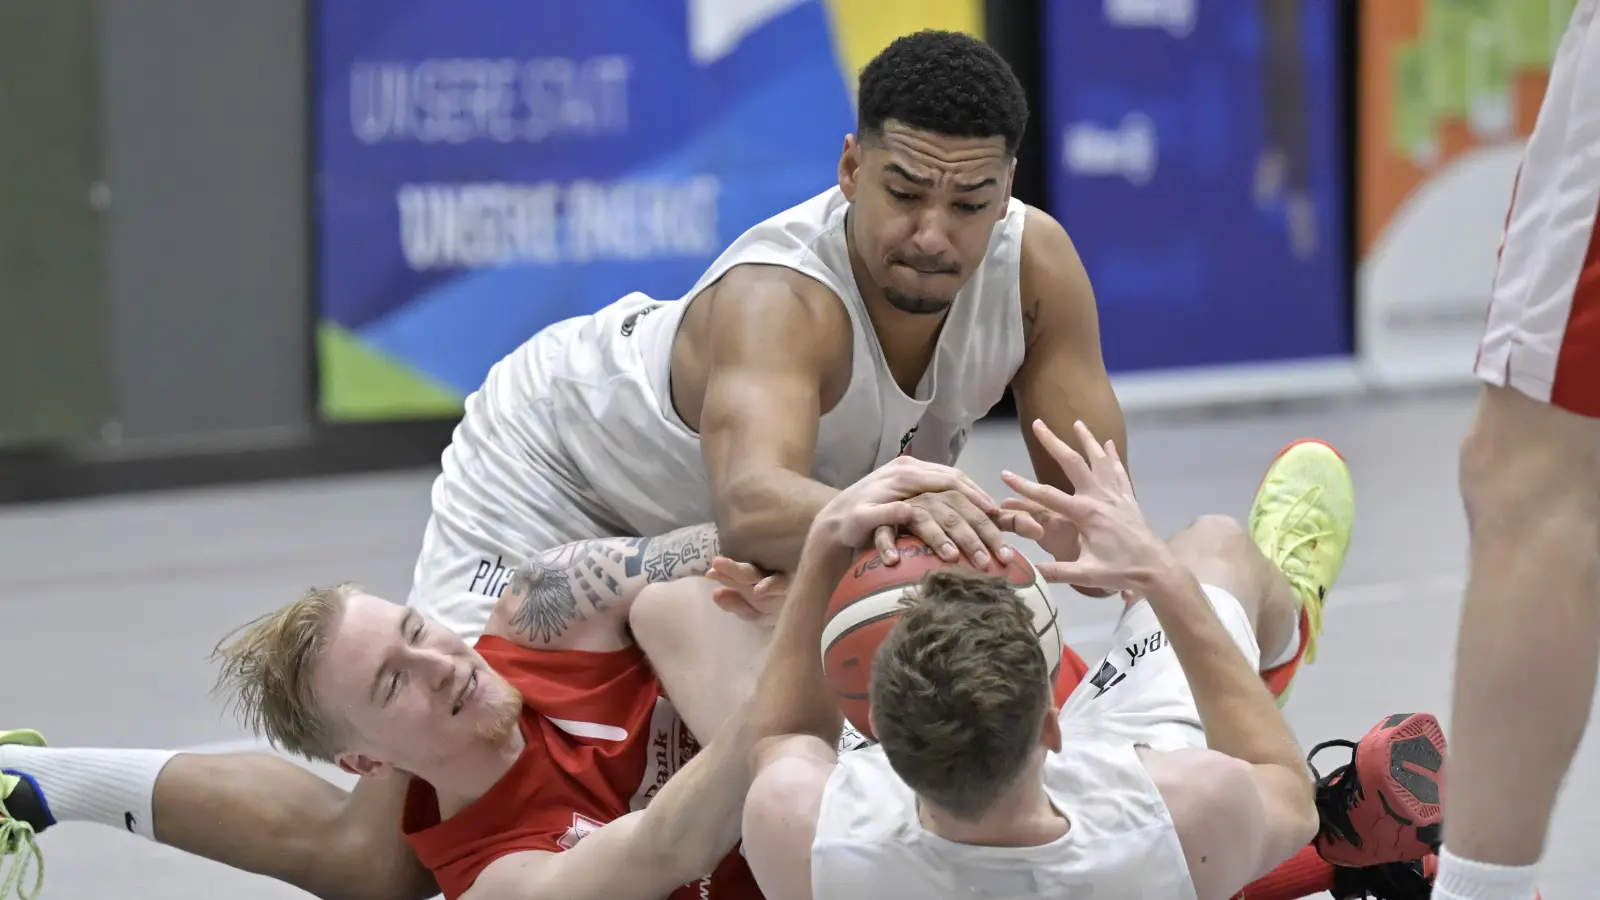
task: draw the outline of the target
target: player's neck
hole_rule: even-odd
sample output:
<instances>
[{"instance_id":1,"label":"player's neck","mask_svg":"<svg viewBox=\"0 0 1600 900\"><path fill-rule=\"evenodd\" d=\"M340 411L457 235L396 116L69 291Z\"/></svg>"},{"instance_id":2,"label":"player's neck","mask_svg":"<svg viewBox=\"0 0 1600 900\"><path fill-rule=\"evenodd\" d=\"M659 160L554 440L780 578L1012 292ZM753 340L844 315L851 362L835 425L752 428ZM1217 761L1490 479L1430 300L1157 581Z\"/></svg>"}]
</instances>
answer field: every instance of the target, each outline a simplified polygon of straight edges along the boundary
<instances>
[{"instance_id":1,"label":"player's neck","mask_svg":"<svg viewBox=\"0 0 1600 900\"><path fill-rule=\"evenodd\" d=\"M948 841L977 846L1006 847L1031 847L1052 843L1065 835L1070 827L1067 817L1056 808L1036 779L1023 778L1023 784L1010 792L986 814L977 820L962 820L944 813L930 804L919 800L917 805L920 823L930 832Z\"/></svg>"},{"instance_id":2,"label":"player's neck","mask_svg":"<svg viewBox=\"0 0 1600 900\"><path fill-rule=\"evenodd\" d=\"M477 745L449 762L443 770L426 779L434 789L437 798L441 821L450 818L489 792L510 770L526 747L526 741L520 728L513 728L503 740Z\"/></svg>"}]
</instances>

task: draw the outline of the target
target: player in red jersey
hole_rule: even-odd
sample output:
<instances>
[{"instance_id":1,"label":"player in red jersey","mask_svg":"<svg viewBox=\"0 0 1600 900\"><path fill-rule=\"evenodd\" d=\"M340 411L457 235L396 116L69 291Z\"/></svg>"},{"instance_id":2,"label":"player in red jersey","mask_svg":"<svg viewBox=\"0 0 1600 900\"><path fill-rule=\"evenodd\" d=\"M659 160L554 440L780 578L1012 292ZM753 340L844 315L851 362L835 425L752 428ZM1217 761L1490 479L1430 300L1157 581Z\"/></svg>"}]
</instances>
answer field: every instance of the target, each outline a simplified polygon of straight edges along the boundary
<instances>
[{"instance_id":1,"label":"player in red jersey","mask_svg":"<svg viewBox=\"0 0 1600 900\"><path fill-rule=\"evenodd\" d=\"M411 775L402 822L407 841L449 900L543 898L756 900L761 896L736 846L757 722L743 706L766 643L762 629L716 610L703 575L717 551L714 529L705 525L656 540L610 539L570 545L520 567L475 646L414 610L347 587L318 591L252 624L223 650L226 677L252 723L284 749L366 776ZM867 476L878 492L870 503L843 496L820 514L818 522L849 522L844 538L869 547L876 526L907 524L916 512L908 501L928 492L957 491L976 503L993 501L956 469L909 460ZM650 635L687 632L702 649L692 661L674 657L689 648L650 644ZM670 674L659 678L646 652Z\"/></svg>"}]
</instances>

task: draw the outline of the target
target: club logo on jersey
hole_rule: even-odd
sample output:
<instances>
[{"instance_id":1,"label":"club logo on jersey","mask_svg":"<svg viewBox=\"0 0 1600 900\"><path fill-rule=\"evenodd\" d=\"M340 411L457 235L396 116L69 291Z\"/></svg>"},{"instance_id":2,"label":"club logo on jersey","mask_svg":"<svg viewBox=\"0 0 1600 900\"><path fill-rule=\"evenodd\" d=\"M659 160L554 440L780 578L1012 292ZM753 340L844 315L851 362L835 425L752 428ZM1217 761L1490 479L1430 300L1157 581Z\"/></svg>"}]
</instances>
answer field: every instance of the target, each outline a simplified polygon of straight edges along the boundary
<instances>
[{"instance_id":1,"label":"club logo on jersey","mask_svg":"<svg viewBox=\"0 0 1600 900\"><path fill-rule=\"evenodd\" d=\"M568 830L557 840L557 844L564 850L569 850L576 846L583 838L601 827L601 824L574 812L572 823Z\"/></svg>"},{"instance_id":2,"label":"club logo on jersey","mask_svg":"<svg viewBox=\"0 0 1600 900\"><path fill-rule=\"evenodd\" d=\"M1096 698L1102 695L1126 678L1126 674L1119 672L1115 666L1106 659L1089 682L1097 689Z\"/></svg>"},{"instance_id":3,"label":"club logo on jersey","mask_svg":"<svg viewBox=\"0 0 1600 900\"><path fill-rule=\"evenodd\" d=\"M639 320L664 304L657 303L643 308L628 315L623 321L620 331L622 337L629 337L634 331Z\"/></svg>"},{"instance_id":4,"label":"club logo on jersey","mask_svg":"<svg viewBox=\"0 0 1600 900\"><path fill-rule=\"evenodd\" d=\"M905 455L921 424L915 425L904 434L900 440L897 455Z\"/></svg>"}]
</instances>

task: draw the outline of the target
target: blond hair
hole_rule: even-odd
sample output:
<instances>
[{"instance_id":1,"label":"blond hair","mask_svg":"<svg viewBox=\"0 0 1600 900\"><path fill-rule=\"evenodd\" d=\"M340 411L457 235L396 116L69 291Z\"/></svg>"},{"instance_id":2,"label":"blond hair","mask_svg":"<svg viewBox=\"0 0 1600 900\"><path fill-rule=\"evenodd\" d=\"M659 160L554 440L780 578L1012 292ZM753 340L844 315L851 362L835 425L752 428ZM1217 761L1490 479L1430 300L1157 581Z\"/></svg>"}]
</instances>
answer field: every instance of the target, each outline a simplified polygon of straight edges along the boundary
<instances>
[{"instance_id":1,"label":"blond hair","mask_svg":"<svg viewBox=\"0 0 1600 900\"><path fill-rule=\"evenodd\" d=\"M869 690L876 735L893 770L917 793L957 819L977 820L997 802L1026 768L1039 741L1045 714L1053 702L1048 670L1027 606L1002 578L958 570L942 570L926 575L915 591L908 591L903 612L876 652Z\"/></svg>"},{"instance_id":2,"label":"blond hair","mask_svg":"<svg viewBox=\"0 0 1600 900\"><path fill-rule=\"evenodd\" d=\"M212 661L222 663L214 691L233 707L241 722L257 736L264 736L272 746L316 761L331 762L342 748L339 744L342 729L333 722L320 703L312 684L314 668L324 655L346 599L361 590L355 585L347 583L327 588L312 588L296 601L252 621L224 637L212 653Z\"/></svg>"}]
</instances>

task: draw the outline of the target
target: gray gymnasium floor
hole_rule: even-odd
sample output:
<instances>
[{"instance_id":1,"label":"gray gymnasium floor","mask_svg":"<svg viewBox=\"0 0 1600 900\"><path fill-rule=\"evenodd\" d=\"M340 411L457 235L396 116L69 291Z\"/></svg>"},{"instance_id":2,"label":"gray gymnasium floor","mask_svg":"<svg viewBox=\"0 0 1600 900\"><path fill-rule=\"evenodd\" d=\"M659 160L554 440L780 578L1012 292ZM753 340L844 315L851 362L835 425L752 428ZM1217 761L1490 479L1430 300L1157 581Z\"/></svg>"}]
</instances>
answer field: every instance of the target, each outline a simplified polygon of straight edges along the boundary
<instances>
[{"instance_id":1,"label":"gray gymnasium floor","mask_svg":"<svg viewBox=\"0 0 1600 900\"><path fill-rule=\"evenodd\" d=\"M355 578L392 597L403 597L427 508L428 472L420 472L0 509L0 602L9 662L0 727L38 727L56 744L232 749L251 745L207 696L211 675L205 655L224 632L315 584ZM1387 712L1445 709L1465 552L1464 525L1456 490L1456 447L1471 414L1470 395L1382 402L1350 402L1265 414L1183 419L1134 417L1131 426L1132 468L1148 513L1160 528L1173 531L1201 512L1244 514L1263 467L1282 444L1306 434L1330 439L1346 453L1356 476L1361 517L1341 586L1331 595L1321 662L1303 676L1287 714L1306 745L1331 737L1357 737ZM46 899L220 897L247 900L304 896L297 891L93 826L64 825L45 835ZM1600 829L1600 769L1592 740L1574 769L1541 884L1548 900L1584 896L1600 874L1600 863L1582 849ZM1028 465L1014 425L1006 423L980 430L968 449L965 467L999 495L998 470ZM1068 611L1074 641L1087 658L1101 652L1114 601L1077 598Z\"/></svg>"}]
</instances>

